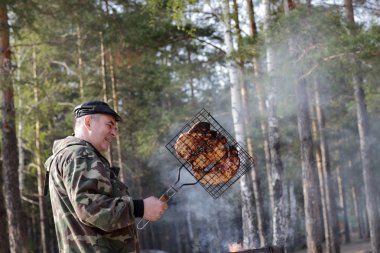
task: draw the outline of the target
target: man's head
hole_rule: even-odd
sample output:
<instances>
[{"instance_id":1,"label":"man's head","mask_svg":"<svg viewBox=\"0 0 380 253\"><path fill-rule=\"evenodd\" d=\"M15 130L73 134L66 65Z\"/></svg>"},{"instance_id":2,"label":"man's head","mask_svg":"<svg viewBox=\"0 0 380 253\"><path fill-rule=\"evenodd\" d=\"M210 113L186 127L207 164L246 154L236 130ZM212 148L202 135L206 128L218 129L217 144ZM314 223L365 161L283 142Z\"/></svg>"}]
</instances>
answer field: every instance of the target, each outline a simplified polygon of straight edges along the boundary
<instances>
[{"instance_id":1,"label":"man's head","mask_svg":"<svg viewBox=\"0 0 380 253\"><path fill-rule=\"evenodd\" d=\"M114 110L110 108L108 104L100 101L91 101L82 104L74 108L75 120L75 129L74 127L75 136L91 143L98 151L103 153L107 151L113 139L117 133L117 126L116 122L121 120L121 118Z\"/></svg>"}]
</instances>

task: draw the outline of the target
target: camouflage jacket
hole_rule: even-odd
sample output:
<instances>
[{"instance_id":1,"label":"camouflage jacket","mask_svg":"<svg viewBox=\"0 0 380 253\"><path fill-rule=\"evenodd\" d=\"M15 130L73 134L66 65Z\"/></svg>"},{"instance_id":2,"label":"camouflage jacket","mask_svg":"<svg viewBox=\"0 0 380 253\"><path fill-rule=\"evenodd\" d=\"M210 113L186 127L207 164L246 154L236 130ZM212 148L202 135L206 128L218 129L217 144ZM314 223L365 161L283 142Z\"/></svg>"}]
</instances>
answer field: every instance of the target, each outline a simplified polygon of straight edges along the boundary
<instances>
[{"instance_id":1,"label":"camouflage jacket","mask_svg":"<svg viewBox=\"0 0 380 253\"><path fill-rule=\"evenodd\" d=\"M133 213L134 205L127 188L117 177L118 171L110 167L107 159L97 152L93 146L87 142L72 136L63 139L54 141L53 154L45 163L45 168L50 169L49 190L60 253L80 253L84 252L109 253L132 253L139 252L139 246Z\"/></svg>"}]
</instances>

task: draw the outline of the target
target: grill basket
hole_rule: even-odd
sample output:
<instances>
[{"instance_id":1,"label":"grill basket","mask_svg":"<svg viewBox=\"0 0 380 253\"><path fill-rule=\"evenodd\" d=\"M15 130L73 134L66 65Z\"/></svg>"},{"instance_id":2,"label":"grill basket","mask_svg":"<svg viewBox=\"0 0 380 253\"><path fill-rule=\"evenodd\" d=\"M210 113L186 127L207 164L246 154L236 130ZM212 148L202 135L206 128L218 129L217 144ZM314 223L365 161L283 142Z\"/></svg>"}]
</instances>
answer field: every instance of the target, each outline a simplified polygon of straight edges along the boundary
<instances>
[{"instance_id":1,"label":"grill basket","mask_svg":"<svg viewBox=\"0 0 380 253\"><path fill-rule=\"evenodd\" d=\"M174 136L166 146L166 147L172 155L176 157L181 164L200 184L214 199L216 199L221 196L224 192L249 170L255 166L255 161L239 143L221 126L209 112L203 109L184 125L184 127ZM240 162L240 166L234 175L227 180L218 178L221 175L217 173L211 173L217 169L213 167L218 163L218 161L210 164L202 170L201 176L193 168L195 164L181 158L176 151L176 144L178 139L182 134L186 134L194 125L201 122L207 122L210 126L210 130L215 134L219 136L224 136L225 146L227 150L236 149ZM204 152L204 144L202 150L195 151L199 153ZM226 157L220 157L217 159L221 160ZM219 182L221 183L214 183Z\"/></svg>"}]
</instances>

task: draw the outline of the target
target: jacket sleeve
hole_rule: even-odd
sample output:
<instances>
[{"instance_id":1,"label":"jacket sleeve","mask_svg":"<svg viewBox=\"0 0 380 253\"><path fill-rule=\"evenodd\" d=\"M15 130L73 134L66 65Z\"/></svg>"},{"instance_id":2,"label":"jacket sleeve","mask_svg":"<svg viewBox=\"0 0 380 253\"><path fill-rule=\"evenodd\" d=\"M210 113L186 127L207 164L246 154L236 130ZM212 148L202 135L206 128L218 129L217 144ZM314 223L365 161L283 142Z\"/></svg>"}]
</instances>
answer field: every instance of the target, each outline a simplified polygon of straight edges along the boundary
<instances>
[{"instance_id":1,"label":"jacket sleeve","mask_svg":"<svg viewBox=\"0 0 380 253\"><path fill-rule=\"evenodd\" d=\"M107 232L119 229L134 224L134 220L133 211L134 207L132 198L128 195L120 196L114 196L113 183L111 179L111 170L104 165L96 154L87 150L81 149L67 161L63 178L67 192L76 214L80 221L89 226L95 227Z\"/></svg>"}]
</instances>

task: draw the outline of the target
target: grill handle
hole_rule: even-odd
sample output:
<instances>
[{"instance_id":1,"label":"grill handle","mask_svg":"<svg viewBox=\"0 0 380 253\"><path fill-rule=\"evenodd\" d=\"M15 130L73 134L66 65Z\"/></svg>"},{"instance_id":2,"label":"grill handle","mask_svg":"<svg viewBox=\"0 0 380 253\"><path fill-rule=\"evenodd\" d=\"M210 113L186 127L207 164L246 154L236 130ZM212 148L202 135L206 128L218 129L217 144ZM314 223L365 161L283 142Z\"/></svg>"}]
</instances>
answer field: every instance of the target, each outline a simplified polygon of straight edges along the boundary
<instances>
[{"instance_id":1,"label":"grill handle","mask_svg":"<svg viewBox=\"0 0 380 253\"><path fill-rule=\"evenodd\" d=\"M167 191L160 196L159 200L167 203L177 192L178 190L174 188L173 184ZM149 223L150 222L149 220L141 219L137 224L137 229L141 230L145 228Z\"/></svg>"}]
</instances>

